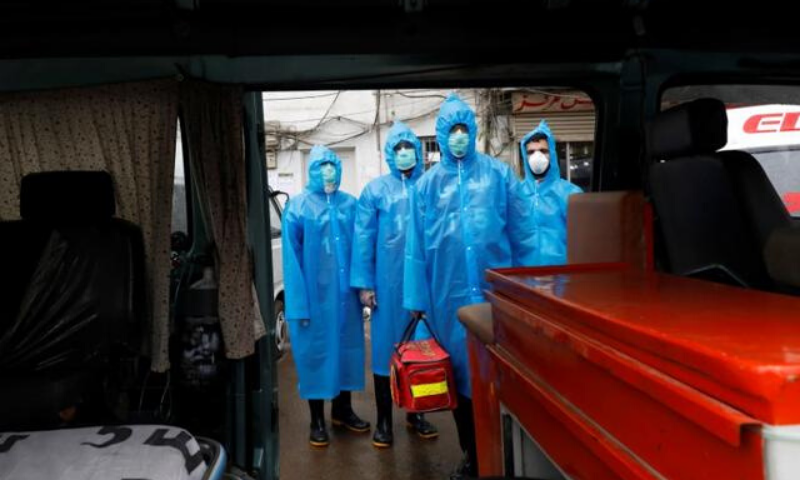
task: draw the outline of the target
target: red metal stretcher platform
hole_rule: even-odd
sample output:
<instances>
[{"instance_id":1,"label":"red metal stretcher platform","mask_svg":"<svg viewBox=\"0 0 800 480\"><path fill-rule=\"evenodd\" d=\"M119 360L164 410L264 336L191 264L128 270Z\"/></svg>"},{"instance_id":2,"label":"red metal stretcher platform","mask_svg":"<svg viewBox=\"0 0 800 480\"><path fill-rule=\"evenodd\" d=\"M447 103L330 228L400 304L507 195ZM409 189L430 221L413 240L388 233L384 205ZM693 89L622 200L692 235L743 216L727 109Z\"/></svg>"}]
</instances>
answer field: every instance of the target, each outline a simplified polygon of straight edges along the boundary
<instances>
[{"instance_id":1,"label":"red metal stretcher platform","mask_svg":"<svg viewBox=\"0 0 800 480\"><path fill-rule=\"evenodd\" d=\"M800 298L761 292L631 268L621 264L605 264L496 270L487 272L493 290L486 293L491 305L472 306L459 314L468 331L480 468L482 475L515 475L544 478L603 479L769 479L800 478L800 357Z\"/></svg>"}]
</instances>

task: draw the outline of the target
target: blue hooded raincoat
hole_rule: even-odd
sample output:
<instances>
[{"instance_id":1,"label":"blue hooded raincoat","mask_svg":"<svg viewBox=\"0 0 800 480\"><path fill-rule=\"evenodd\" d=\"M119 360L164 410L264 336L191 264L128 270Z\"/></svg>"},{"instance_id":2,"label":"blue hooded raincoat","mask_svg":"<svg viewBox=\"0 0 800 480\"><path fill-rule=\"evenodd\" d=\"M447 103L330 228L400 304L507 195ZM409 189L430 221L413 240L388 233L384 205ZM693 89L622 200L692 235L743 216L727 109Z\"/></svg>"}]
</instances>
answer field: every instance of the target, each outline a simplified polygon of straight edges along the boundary
<instances>
[{"instance_id":1,"label":"blue hooded raincoat","mask_svg":"<svg viewBox=\"0 0 800 480\"><path fill-rule=\"evenodd\" d=\"M351 284L354 288L375 290L377 306L373 311L371 325L372 369L375 374L389 376L390 360L394 344L399 342L410 319L410 313L403 308L403 277L406 236L409 208L409 200L413 187L424 171L421 143L415 134L404 124L396 122L389 132L384 151L391 172L370 182L365 188L359 200L356 214L351 276ZM406 178L396 167L394 148L403 140L410 142L416 151L417 163L410 178Z\"/></svg>"},{"instance_id":2,"label":"blue hooded raincoat","mask_svg":"<svg viewBox=\"0 0 800 480\"><path fill-rule=\"evenodd\" d=\"M409 310L426 311L432 327L452 359L459 393L471 398L471 392L465 330L458 321L456 313L460 307L484 301L483 290L489 287L485 279L485 269L529 264L534 257L534 225L529 211L530 193L506 164L475 151L477 128L474 111L457 96L452 95L442 105L436 122L437 138L442 156L441 162L428 171L417 183L412 200L406 251L404 282L404 307ZM470 141L467 154L459 161L449 150L448 139L451 128L460 123L467 127Z\"/></svg>"},{"instance_id":3,"label":"blue hooded raincoat","mask_svg":"<svg viewBox=\"0 0 800 480\"><path fill-rule=\"evenodd\" d=\"M532 193L531 202L531 207L536 225L535 244L536 254L532 265L558 265L565 264L567 260L567 217L568 197L573 194L582 192L581 188L561 178L555 139L546 121L542 120L538 127L526 135L522 140L520 145L525 174L525 181L530 187ZM528 157L525 145L537 133L544 134L548 140L550 155L550 166L541 183L536 180L528 162Z\"/></svg>"},{"instance_id":4,"label":"blue hooded raincoat","mask_svg":"<svg viewBox=\"0 0 800 480\"><path fill-rule=\"evenodd\" d=\"M332 399L342 391L362 390L364 386L364 335L361 308L356 291L350 288L349 278L353 225L356 207L356 198L338 190L342 173L341 161L331 149L315 145L310 154L309 183L304 191L289 201L283 217L283 264L285 279L285 311L290 330L293 354L298 374L300 396L304 399ZM336 192L325 194L320 166L328 161L336 167Z\"/></svg>"}]
</instances>

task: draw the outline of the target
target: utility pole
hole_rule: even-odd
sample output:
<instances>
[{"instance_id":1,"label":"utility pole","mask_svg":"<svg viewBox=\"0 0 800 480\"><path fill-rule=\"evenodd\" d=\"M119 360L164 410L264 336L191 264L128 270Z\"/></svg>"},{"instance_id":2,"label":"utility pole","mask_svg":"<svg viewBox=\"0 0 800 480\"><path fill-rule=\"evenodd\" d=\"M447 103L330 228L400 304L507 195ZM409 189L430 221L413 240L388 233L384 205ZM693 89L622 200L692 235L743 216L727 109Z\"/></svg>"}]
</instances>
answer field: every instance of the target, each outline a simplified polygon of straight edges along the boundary
<instances>
[{"instance_id":1,"label":"utility pole","mask_svg":"<svg viewBox=\"0 0 800 480\"><path fill-rule=\"evenodd\" d=\"M374 127L376 130L376 146L377 158L379 166L379 175L383 175L383 163L381 157L381 124L380 119L381 97L381 90L379 89L375 91L376 108L376 113L374 123Z\"/></svg>"},{"instance_id":2,"label":"utility pole","mask_svg":"<svg viewBox=\"0 0 800 480\"><path fill-rule=\"evenodd\" d=\"M493 134L492 130L494 125L493 118L495 114L494 96L492 89L486 89L482 91L478 97L482 100L479 106L479 111L483 111L482 127L483 137L483 150L487 155L491 155L491 138Z\"/></svg>"}]
</instances>

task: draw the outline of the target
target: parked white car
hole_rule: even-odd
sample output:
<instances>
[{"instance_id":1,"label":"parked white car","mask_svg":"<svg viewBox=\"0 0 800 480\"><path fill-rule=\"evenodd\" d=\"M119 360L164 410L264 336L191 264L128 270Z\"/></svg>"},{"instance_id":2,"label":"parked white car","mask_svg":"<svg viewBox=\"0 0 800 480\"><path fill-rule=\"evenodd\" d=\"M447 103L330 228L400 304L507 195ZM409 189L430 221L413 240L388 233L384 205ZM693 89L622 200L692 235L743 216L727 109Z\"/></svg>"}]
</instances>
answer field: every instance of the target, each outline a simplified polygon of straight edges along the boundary
<instances>
[{"instance_id":1,"label":"parked white car","mask_svg":"<svg viewBox=\"0 0 800 480\"><path fill-rule=\"evenodd\" d=\"M288 327L285 317L284 286L284 278L282 260L282 247L281 230L282 208L278 198L284 194L288 200L288 194L280 191L273 191L270 187L269 193L272 261L275 325L275 350L279 359L283 355L289 344Z\"/></svg>"}]
</instances>

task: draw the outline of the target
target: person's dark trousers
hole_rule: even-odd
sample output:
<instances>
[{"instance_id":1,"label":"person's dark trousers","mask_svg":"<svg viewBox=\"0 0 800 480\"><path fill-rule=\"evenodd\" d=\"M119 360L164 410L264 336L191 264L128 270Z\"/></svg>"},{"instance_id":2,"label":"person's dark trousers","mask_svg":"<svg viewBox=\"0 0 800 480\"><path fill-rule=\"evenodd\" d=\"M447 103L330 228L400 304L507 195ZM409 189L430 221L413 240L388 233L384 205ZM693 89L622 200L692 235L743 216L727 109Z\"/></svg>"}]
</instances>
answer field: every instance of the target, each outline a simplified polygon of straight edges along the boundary
<instances>
[{"instance_id":1,"label":"person's dark trousers","mask_svg":"<svg viewBox=\"0 0 800 480\"><path fill-rule=\"evenodd\" d=\"M467 476L477 476L478 471L477 458L477 453L472 403L471 399L463 396L459 394L457 408L453 410L453 414L458 432L460 446L465 455L464 459L460 465L457 473Z\"/></svg>"},{"instance_id":2,"label":"person's dark trousers","mask_svg":"<svg viewBox=\"0 0 800 480\"><path fill-rule=\"evenodd\" d=\"M375 394L378 423L373 439L373 445L378 448L385 448L390 447L393 441L392 420L392 413L393 403L389 376L374 374ZM424 439L433 439L438 437L439 433L436 427L426 420L424 414L420 413L406 412L406 426L411 432Z\"/></svg>"},{"instance_id":3,"label":"person's dark trousers","mask_svg":"<svg viewBox=\"0 0 800 480\"><path fill-rule=\"evenodd\" d=\"M311 417L310 434L309 441L312 446L319 447L326 447L329 443L329 438L325 424L324 413L324 400L308 400Z\"/></svg>"},{"instance_id":4,"label":"person's dark trousers","mask_svg":"<svg viewBox=\"0 0 800 480\"><path fill-rule=\"evenodd\" d=\"M340 394L332 400L331 417L333 425L344 427L349 430L359 433L369 432L370 428L370 423L363 420L355 414L352 408L351 395L351 391L340 391Z\"/></svg>"},{"instance_id":5,"label":"person's dark trousers","mask_svg":"<svg viewBox=\"0 0 800 480\"><path fill-rule=\"evenodd\" d=\"M392 411L393 405L391 396L390 377L376 374L373 374L377 415L377 423L375 432L373 438L373 445L378 448L387 448L391 446L393 442L393 428Z\"/></svg>"}]
</instances>

